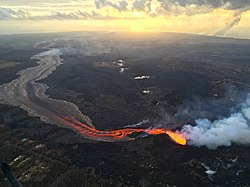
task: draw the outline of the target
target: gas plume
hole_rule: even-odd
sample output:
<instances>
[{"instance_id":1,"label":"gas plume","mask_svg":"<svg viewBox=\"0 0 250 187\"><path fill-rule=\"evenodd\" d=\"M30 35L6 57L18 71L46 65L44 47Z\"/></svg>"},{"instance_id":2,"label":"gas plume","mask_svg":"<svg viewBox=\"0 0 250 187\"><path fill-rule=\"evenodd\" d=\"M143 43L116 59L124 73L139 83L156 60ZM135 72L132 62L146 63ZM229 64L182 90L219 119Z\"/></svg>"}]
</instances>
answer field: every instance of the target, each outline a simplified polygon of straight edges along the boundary
<instances>
[{"instance_id":1,"label":"gas plume","mask_svg":"<svg viewBox=\"0 0 250 187\"><path fill-rule=\"evenodd\" d=\"M227 117L213 121L206 119L199 119L195 120L196 125L194 126L188 125L184 125L181 131L182 135L187 139L189 145L198 146L205 146L210 149L215 149L220 146L230 146L233 144L250 145L250 95L249 93L245 102L241 104L240 110L234 112Z\"/></svg>"}]
</instances>

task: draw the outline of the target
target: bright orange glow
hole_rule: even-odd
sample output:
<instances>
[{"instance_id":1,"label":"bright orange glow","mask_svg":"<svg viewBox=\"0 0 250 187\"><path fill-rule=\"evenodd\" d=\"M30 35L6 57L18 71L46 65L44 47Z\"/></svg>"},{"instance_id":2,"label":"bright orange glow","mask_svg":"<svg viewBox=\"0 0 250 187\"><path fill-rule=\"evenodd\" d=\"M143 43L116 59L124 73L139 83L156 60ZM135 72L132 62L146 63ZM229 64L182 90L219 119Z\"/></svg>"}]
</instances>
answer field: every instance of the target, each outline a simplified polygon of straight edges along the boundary
<instances>
[{"instance_id":1,"label":"bright orange glow","mask_svg":"<svg viewBox=\"0 0 250 187\"><path fill-rule=\"evenodd\" d=\"M164 134L164 133L166 134L173 140L177 143L181 145L186 145L187 143L187 142L184 136L179 132L173 132L167 129L159 128L157 129L152 129L144 131L147 132L147 133L153 135Z\"/></svg>"},{"instance_id":2,"label":"bright orange glow","mask_svg":"<svg viewBox=\"0 0 250 187\"><path fill-rule=\"evenodd\" d=\"M167 131L166 134L168 134L171 138L172 139L177 143L181 145L186 145L187 143L186 139L183 137L183 135L177 132L175 132Z\"/></svg>"},{"instance_id":3,"label":"bright orange glow","mask_svg":"<svg viewBox=\"0 0 250 187\"><path fill-rule=\"evenodd\" d=\"M150 129L136 128L128 128L113 130L99 130L89 126L71 117L63 117L64 121L65 125L66 124L80 134L87 138L95 140L110 141L110 142L120 140L131 140L136 139L126 136L135 133L143 132L151 135L166 134L175 142L178 144L182 145L186 145L187 144L186 140L183 135L179 132L173 132L167 129L161 128Z\"/></svg>"}]
</instances>

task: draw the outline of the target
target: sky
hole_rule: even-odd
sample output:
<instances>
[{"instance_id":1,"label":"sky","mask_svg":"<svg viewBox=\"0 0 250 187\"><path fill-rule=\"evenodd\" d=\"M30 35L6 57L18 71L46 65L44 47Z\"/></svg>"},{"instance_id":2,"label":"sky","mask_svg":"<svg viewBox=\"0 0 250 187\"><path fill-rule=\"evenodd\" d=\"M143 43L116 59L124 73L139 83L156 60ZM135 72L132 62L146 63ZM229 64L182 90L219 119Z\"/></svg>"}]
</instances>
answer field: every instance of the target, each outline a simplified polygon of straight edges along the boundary
<instances>
[{"instance_id":1,"label":"sky","mask_svg":"<svg viewBox=\"0 0 250 187\"><path fill-rule=\"evenodd\" d=\"M0 0L0 34L13 33L21 33L83 31L117 31L134 32L138 33L143 32L173 32L212 35L242 38L250 38L250 0Z\"/></svg>"}]
</instances>

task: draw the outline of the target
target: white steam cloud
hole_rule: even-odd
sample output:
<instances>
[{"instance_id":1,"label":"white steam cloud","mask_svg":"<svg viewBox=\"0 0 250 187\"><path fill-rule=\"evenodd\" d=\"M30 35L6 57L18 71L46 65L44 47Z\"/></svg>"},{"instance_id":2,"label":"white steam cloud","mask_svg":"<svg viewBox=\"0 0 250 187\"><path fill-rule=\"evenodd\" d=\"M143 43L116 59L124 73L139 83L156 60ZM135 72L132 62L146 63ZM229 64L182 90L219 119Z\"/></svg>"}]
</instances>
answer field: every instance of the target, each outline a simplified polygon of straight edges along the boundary
<instances>
[{"instance_id":1,"label":"white steam cloud","mask_svg":"<svg viewBox=\"0 0 250 187\"><path fill-rule=\"evenodd\" d=\"M184 135L187 139L190 145L201 147L199 146L205 146L210 149L215 149L220 146L230 146L233 144L250 145L250 93L246 100L242 105L241 109L239 111L232 114L227 118L220 119L213 122L207 119L198 119L194 122L196 122L196 126L186 125L181 130Z\"/></svg>"},{"instance_id":2,"label":"white steam cloud","mask_svg":"<svg viewBox=\"0 0 250 187\"><path fill-rule=\"evenodd\" d=\"M225 35L229 30L235 26L236 26L240 23L241 19L241 17L242 13L250 9L248 8L240 10L236 10L231 21L227 23L225 27L220 30L216 32L216 35Z\"/></svg>"}]
</instances>

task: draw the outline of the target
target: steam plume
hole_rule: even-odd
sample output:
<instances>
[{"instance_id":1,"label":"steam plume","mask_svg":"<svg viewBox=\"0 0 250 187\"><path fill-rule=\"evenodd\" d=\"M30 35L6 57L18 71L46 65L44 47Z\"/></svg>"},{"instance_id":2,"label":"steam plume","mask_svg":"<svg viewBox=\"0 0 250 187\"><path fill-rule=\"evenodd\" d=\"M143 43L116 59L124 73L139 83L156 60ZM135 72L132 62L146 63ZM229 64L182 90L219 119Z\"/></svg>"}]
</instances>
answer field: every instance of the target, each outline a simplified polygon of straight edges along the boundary
<instances>
[{"instance_id":1,"label":"steam plume","mask_svg":"<svg viewBox=\"0 0 250 187\"><path fill-rule=\"evenodd\" d=\"M227 24L226 25L224 28L216 32L216 35L224 35L232 28L240 23L241 19L241 15L243 11L242 10L240 11L235 11L233 19Z\"/></svg>"},{"instance_id":2,"label":"steam plume","mask_svg":"<svg viewBox=\"0 0 250 187\"><path fill-rule=\"evenodd\" d=\"M215 149L219 146L229 146L234 143L239 144L250 145L250 93L246 100L242 105L240 110L232 114L227 118L220 119L213 122L207 119L198 119L194 122L196 122L196 126L186 125L182 128L182 132L188 140L189 144L200 147L201 146L205 146L210 149Z\"/></svg>"}]
</instances>

